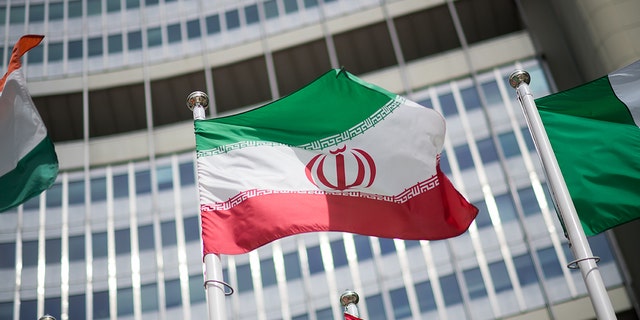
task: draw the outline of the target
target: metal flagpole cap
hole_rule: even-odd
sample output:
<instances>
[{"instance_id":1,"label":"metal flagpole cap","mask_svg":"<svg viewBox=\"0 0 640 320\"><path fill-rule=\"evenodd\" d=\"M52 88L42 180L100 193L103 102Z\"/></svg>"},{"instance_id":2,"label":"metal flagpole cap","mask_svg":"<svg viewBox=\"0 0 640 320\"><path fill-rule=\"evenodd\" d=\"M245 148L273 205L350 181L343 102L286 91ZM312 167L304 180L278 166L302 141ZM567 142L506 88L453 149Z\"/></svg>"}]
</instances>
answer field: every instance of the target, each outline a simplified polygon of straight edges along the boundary
<instances>
[{"instance_id":1,"label":"metal flagpole cap","mask_svg":"<svg viewBox=\"0 0 640 320\"><path fill-rule=\"evenodd\" d=\"M43 316L38 319L40 320L56 320L56 318L48 314L47 314L43 315Z\"/></svg>"},{"instance_id":2,"label":"metal flagpole cap","mask_svg":"<svg viewBox=\"0 0 640 320\"><path fill-rule=\"evenodd\" d=\"M509 77L509 82L511 86L515 89L523 82L524 82L529 85L530 81L530 76L528 72L523 70L517 70L513 72L512 72L510 76Z\"/></svg>"},{"instance_id":3,"label":"metal flagpole cap","mask_svg":"<svg viewBox=\"0 0 640 320\"><path fill-rule=\"evenodd\" d=\"M209 99L207 94L201 91L195 91L188 95L186 102L186 104L189 109L193 111L194 107L198 106L199 105L206 109L207 108L209 103Z\"/></svg>"},{"instance_id":4,"label":"metal flagpole cap","mask_svg":"<svg viewBox=\"0 0 640 320\"><path fill-rule=\"evenodd\" d=\"M359 297L357 293L353 291L349 290L347 290L341 295L340 300L342 306L346 306L350 304L357 304L359 301Z\"/></svg>"}]
</instances>

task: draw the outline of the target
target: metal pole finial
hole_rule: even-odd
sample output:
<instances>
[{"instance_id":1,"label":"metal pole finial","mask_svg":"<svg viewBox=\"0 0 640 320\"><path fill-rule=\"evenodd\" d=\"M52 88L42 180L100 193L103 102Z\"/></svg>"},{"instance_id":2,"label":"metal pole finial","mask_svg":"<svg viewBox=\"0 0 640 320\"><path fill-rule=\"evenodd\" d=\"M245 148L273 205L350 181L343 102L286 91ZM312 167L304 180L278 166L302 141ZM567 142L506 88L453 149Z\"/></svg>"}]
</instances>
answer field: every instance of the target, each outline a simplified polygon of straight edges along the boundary
<instances>
[{"instance_id":1,"label":"metal pole finial","mask_svg":"<svg viewBox=\"0 0 640 320\"><path fill-rule=\"evenodd\" d=\"M56 318L48 314L47 314L43 315L43 316L38 319L40 320L56 320Z\"/></svg>"},{"instance_id":2,"label":"metal pole finial","mask_svg":"<svg viewBox=\"0 0 640 320\"><path fill-rule=\"evenodd\" d=\"M359 297L357 293L351 290L346 290L340 297L340 301L343 307L345 312L357 317L359 317L359 312L356 304L359 302Z\"/></svg>"},{"instance_id":3,"label":"metal pole finial","mask_svg":"<svg viewBox=\"0 0 640 320\"><path fill-rule=\"evenodd\" d=\"M509 82L511 86L515 89L523 82L524 82L529 85L530 81L530 76L528 72L523 70L517 70L513 72L512 72L510 76L509 77Z\"/></svg>"},{"instance_id":4,"label":"metal pole finial","mask_svg":"<svg viewBox=\"0 0 640 320\"><path fill-rule=\"evenodd\" d=\"M201 91L195 91L188 95L186 102L186 105L193 113L194 120L198 120L205 119L205 114L204 110L208 107L209 101L208 95Z\"/></svg>"}]
</instances>

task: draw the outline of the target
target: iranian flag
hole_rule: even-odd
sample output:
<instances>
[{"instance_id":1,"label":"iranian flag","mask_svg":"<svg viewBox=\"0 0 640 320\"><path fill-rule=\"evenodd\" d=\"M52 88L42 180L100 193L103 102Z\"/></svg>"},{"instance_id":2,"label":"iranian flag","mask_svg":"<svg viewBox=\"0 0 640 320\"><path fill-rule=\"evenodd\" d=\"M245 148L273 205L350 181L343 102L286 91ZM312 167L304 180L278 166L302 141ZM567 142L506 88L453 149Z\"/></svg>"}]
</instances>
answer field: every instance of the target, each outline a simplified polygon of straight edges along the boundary
<instances>
[{"instance_id":1,"label":"iranian flag","mask_svg":"<svg viewBox=\"0 0 640 320\"><path fill-rule=\"evenodd\" d=\"M535 100L546 131L586 235L593 235L640 217L640 60L606 76L572 89L551 95Z\"/></svg>"},{"instance_id":2,"label":"iranian flag","mask_svg":"<svg viewBox=\"0 0 640 320\"><path fill-rule=\"evenodd\" d=\"M10 209L19 205L50 187L55 180L58 172L58 162L54 147L48 136L47 131L30 96L21 67L21 58L26 52L39 44L44 36L32 35L25 35L14 46L7 72L0 81L0 212Z\"/></svg>"},{"instance_id":3,"label":"iranian flag","mask_svg":"<svg viewBox=\"0 0 640 320\"><path fill-rule=\"evenodd\" d=\"M310 84L288 96L248 112L221 118L195 121L198 178L202 221L204 253L237 254L245 253L279 238L299 233L319 231L340 231L389 238L433 240L457 236L465 231L477 214L477 209L468 203L440 170L438 163L445 132L445 120L437 112L363 81L343 70L331 70Z\"/></svg>"}]
</instances>

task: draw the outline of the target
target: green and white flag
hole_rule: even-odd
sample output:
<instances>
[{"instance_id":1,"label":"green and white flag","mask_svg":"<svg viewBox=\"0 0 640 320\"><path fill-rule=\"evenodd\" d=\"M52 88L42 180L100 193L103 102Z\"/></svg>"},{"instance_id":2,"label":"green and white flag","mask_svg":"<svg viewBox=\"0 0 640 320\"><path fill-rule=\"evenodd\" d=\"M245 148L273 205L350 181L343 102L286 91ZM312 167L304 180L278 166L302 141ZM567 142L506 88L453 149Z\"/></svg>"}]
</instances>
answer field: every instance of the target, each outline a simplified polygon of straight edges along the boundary
<instances>
[{"instance_id":1,"label":"green and white flag","mask_svg":"<svg viewBox=\"0 0 640 320\"><path fill-rule=\"evenodd\" d=\"M593 235L640 217L640 60L608 75L572 89L547 96L535 100L546 131L586 235Z\"/></svg>"},{"instance_id":2,"label":"green and white flag","mask_svg":"<svg viewBox=\"0 0 640 320\"><path fill-rule=\"evenodd\" d=\"M58 172L58 163L55 151L44 124L41 119L27 89L26 81L22 72L20 59L26 52L40 43L44 36L25 35L15 44L6 74L0 81L0 212L16 207L50 187L55 180Z\"/></svg>"}]
</instances>

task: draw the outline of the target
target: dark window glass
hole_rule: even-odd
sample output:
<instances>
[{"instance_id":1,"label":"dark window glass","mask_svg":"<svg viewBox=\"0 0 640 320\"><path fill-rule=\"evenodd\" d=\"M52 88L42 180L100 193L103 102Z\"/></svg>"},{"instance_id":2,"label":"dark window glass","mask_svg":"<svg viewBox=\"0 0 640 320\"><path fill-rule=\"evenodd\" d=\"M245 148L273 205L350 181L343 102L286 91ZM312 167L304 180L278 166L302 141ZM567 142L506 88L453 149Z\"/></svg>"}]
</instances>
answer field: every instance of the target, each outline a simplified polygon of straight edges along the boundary
<instances>
[{"instance_id":1,"label":"dark window glass","mask_svg":"<svg viewBox=\"0 0 640 320\"><path fill-rule=\"evenodd\" d=\"M133 292L131 287L125 288L117 288L117 312L118 316L122 316L129 315L133 314Z\"/></svg>"},{"instance_id":2,"label":"dark window glass","mask_svg":"<svg viewBox=\"0 0 640 320\"><path fill-rule=\"evenodd\" d=\"M436 310L437 306L435 300L435 299L431 285L429 281L426 281L415 284L415 288L417 297L421 312L430 312L428 311Z\"/></svg>"},{"instance_id":3,"label":"dark window glass","mask_svg":"<svg viewBox=\"0 0 640 320\"><path fill-rule=\"evenodd\" d=\"M534 151L536 150L534 141L533 140L530 132L528 128L526 127L521 129L523 137L526 143L528 150Z\"/></svg>"},{"instance_id":4,"label":"dark window glass","mask_svg":"<svg viewBox=\"0 0 640 320\"><path fill-rule=\"evenodd\" d=\"M517 256L513 258L514 263L520 284L522 286L533 284L537 284L538 280L534 265L530 255L528 254L522 254L524 255Z\"/></svg>"},{"instance_id":5,"label":"dark window glass","mask_svg":"<svg viewBox=\"0 0 640 320\"><path fill-rule=\"evenodd\" d=\"M382 297L380 294L377 294L372 296L366 297L366 303L369 317L368 320L386 320L386 313Z\"/></svg>"},{"instance_id":6,"label":"dark window glass","mask_svg":"<svg viewBox=\"0 0 640 320\"><path fill-rule=\"evenodd\" d=\"M144 170L142 171L136 172L135 176L136 188L136 194L141 194L150 193L151 191L151 178L150 171L148 170Z\"/></svg>"},{"instance_id":7,"label":"dark window glass","mask_svg":"<svg viewBox=\"0 0 640 320\"><path fill-rule=\"evenodd\" d=\"M121 254L130 253L131 251L130 233L130 229L129 228L125 229L115 230L115 247L116 253L117 255Z\"/></svg>"},{"instance_id":8,"label":"dark window glass","mask_svg":"<svg viewBox=\"0 0 640 320\"><path fill-rule=\"evenodd\" d=\"M475 220L476 223L478 228L480 228L492 225L491 219L485 202L484 200L480 200L478 201L473 203L473 204L477 209L478 207L478 214Z\"/></svg>"},{"instance_id":9,"label":"dark window glass","mask_svg":"<svg viewBox=\"0 0 640 320\"><path fill-rule=\"evenodd\" d=\"M491 137L489 137L484 139L477 141L477 145L479 153L483 163L487 164L491 162L498 161L498 155L495 146Z\"/></svg>"},{"instance_id":10,"label":"dark window glass","mask_svg":"<svg viewBox=\"0 0 640 320\"><path fill-rule=\"evenodd\" d=\"M448 93L440 96L438 98L440 102L440 106L442 110L442 114L446 117L447 116L455 115L458 113L454 97L452 93Z\"/></svg>"},{"instance_id":11,"label":"dark window glass","mask_svg":"<svg viewBox=\"0 0 640 320\"><path fill-rule=\"evenodd\" d=\"M249 5L244 8L245 14L246 23L249 24L257 23L259 21L259 17L258 8L256 4L251 4L253 5Z\"/></svg>"},{"instance_id":12,"label":"dark window glass","mask_svg":"<svg viewBox=\"0 0 640 320\"><path fill-rule=\"evenodd\" d=\"M358 261L363 261L369 259L371 259L373 255L369 237L360 235L354 235L354 242L355 244Z\"/></svg>"},{"instance_id":13,"label":"dark window glass","mask_svg":"<svg viewBox=\"0 0 640 320\"><path fill-rule=\"evenodd\" d=\"M53 239L46 239L45 244L45 260L47 264L59 264L61 261L61 238L55 238Z\"/></svg>"},{"instance_id":14,"label":"dark window glass","mask_svg":"<svg viewBox=\"0 0 640 320\"><path fill-rule=\"evenodd\" d=\"M142 36L141 31L133 31L128 33L128 49L131 50L141 49L142 47Z\"/></svg>"},{"instance_id":15,"label":"dark window glass","mask_svg":"<svg viewBox=\"0 0 640 320\"><path fill-rule=\"evenodd\" d=\"M154 239L153 226L151 225L143 225L145 226L139 226L138 229L139 251L147 250L151 250L154 249L155 242Z\"/></svg>"},{"instance_id":16,"label":"dark window glass","mask_svg":"<svg viewBox=\"0 0 640 320\"><path fill-rule=\"evenodd\" d=\"M482 83L481 86L482 90L488 105L495 105L502 104L502 100L498 85L496 81L490 81L492 82Z\"/></svg>"},{"instance_id":17,"label":"dark window glass","mask_svg":"<svg viewBox=\"0 0 640 320\"><path fill-rule=\"evenodd\" d=\"M479 268L475 268L463 271L464 278L466 283L470 298L474 299L487 296L487 293L485 287L483 278Z\"/></svg>"},{"instance_id":18,"label":"dark window glass","mask_svg":"<svg viewBox=\"0 0 640 320\"><path fill-rule=\"evenodd\" d=\"M109 318L109 291L102 291L100 292L93 292L93 317L98 319L105 318Z\"/></svg>"},{"instance_id":19,"label":"dark window glass","mask_svg":"<svg viewBox=\"0 0 640 320\"><path fill-rule=\"evenodd\" d=\"M141 289L141 306L142 312L157 311L158 309L158 293L157 286L154 282L149 284L141 285L140 291Z\"/></svg>"},{"instance_id":20,"label":"dark window glass","mask_svg":"<svg viewBox=\"0 0 640 320\"><path fill-rule=\"evenodd\" d=\"M393 307L393 312L396 319L401 319L411 317L411 312L410 308L407 294L405 289L406 288L402 287L397 289L392 290L389 292L391 300Z\"/></svg>"},{"instance_id":21,"label":"dark window glass","mask_svg":"<svg viewBox=\"0 0 640 320\"><path fill-rule=\"evenodd\" d=\"M330 244L332 252L333 262L335 268L337 268L348 264L346 252L344 244L344 242L342 239L338 239L331 242Z\"/></svg>"},{"instance_id":22,"label":"dark window glass","mask_svg":"<svg viewBox=\"0 0 640 320\"><path fill-rule=\"evenodd\" d=\"M47 207L60 207L62 203L62 187L61 183L54 183L46 192L46 201Z\"/></svg>"},{"instance_id":23,"label":"dark window glass","mask_svg":"<svg viewBox=\"0 0 640 320\"><path fill-rule=\"evenodd\" d=\"M101 0L88 0L87 3L87 14L90 15L100 15L102 11L101 2Z\"/></svg>"},{"instance_id":24,"label":"dark window glass","mask_svg":"<svg viewBox=\"0 0 640 320\"><path fill-rule=\"evenodd\" d=\"M38 262L38 240L32 240L30 241L24 241L22 245L22 263L23 267L36 266Z\"/></svg>"},{"instance_id":25,"label":"dark window glass","mask_svg":"<svg viewBox=\"0 0 640 320\"><path fill-rule=\"evenodd\" d=\"M80 235L70 236L68 240L69 252L68 251L69 257L69 261L84 261L85 257L85 238L83 234Z\"/></svg>"},{"instance_id":26,"label":"dark window glass","mask_svg":"<svg viewBox=\"0 0 640 320\"><path fill-rule=\"evenodd\" d=\"M114 35L109 35L108 38L108 51L110 54L113 53L119 53L123 51L123 47L122 36L121 34L116 34Z\"/></svg>"},{"instance_id":27,"label":"dark window glass","mask_svg":"<svg viewBox=\"0 0 640 320\"><path fill-rule=\"evenodd\" d=\"M16 244L14 243L0 243L0 256L3 257L0 261L0 269L11 269L15 268L16 258L15 252L15 248Z\"/></svg>"},{"instance_id":28,"label":"dark window glass","mask_svg":"<svg viewBox=\"0 0 640 320\"><path fill-rule=\"evenodd\" d=\"M246 106L264 102L272 99L271 92L267 75L267 64L263 55L232 64L218 67L212 69L213 81L216 85L214 89L218 113Z\"/></svg>"},{"instance_id":29,"label":"dark window glass","mask_svg":"<svg viewBox=\"0 0 640 320\"><path fill-rule=\"evenodd\" d=\"M193 304L203 302L205 301L205 291L203 285L204 281L202 275L198 274L189 276L190 299L190 302Z\"/></svg>"},{"instance_id":30,"label":"dark window glass","mask_svg":"<svg viewBox=\"0 0 640 320\"><path fill-rule=\"evenodd\" d=\"M382 252L380 253L384 255L392 253L396 251L395 244L393 239L383 238L379 238L379 242L381 251Z\"/></svg>"},{"instance_id":31,"label":"dark window glass","mask_svg":"<svg viewBox=\"0 0 640 320\"><path fill-rule=\"evenodd\" d=\"M27 54L27 58L29 63L42 63L44 58L44 46L43 48L42 44L31 49ZM2 55L2 51L0 48L0 56Z\"/></svg>"},{"instance_id":32,"label":"dark window glass","mask_svg":"<svg viewBox=\"0 0 640 320\"><path fill-rule=\"evenodd\" d=\"M221 31L219 15L215 15L209 16L205 18L206 25L208 34L213 34L218 33Z\"/></svg>"},{"instance_id":33,"label":"dark window glass","mask_svg":"<svg viewBox=\"0 0 640 320\"><path fill-rule=\"evenodd\" d=\"M553 247L537 250L538 258L542 267L543 273L546 278L550 278L562 276L562 271L560 263Z\"/></svg>"},{"instance_id":34,"label":"dark window glass","mask_svg":"<svg viewBox=\"0 0 640 320\"><path fill-rule=\"evenodd\" d=\"M268 258L260 261L261 275L264 288L271 285L275 285L277 282L274 262L272 258Z\"/></svg>"},{"instance_id":35,"label":"dark window glass","mask_svg":"<svg viewBox=\"0 0 640 320\"><path fill-rule=\"evenodd\" d=\"M228 30L239 28L240 24L240 19L238 10L231 10L226 12L225 11L225 15L227 27Z\"/></svg>"},{"instance_id":36,"label":"dark window glass","mask_svg":"<svg viewBox=\"0 0 640 320\"><path fill-rule=\"evenodd\" d=\"M181 31L181 25L178 23L170 25L167 26L168 43L172 43L179 42L182 40Z\"/></svg>"},{"instance_id":37,"label":"dark window glass","mask_svg":"<svg viewBox=\"0 0 640 320\"><path fill-rule=\"evenodd\" d=\"M295 251L285 254L284 255L284 260L286 280L290 280L299 279L301 276L301 271L299 255L297 251Z\"/></svg>"},{"instance_id":38,"label":"dark window glass","mask_svg":"<svg viewBox=\"0 0 640 320\"><path fill-rule=\"evenodd\" d=\"M304 0L304 4L306 8L318 7L318 0Z\"/></svg>"},{"instance_id":39,"label":"dark window glass","mask_svg":"<svg viewBox=\"0 0 640 320\"><path fill-rule=\"evenodd\" d=\"M151 28L147 30L147 40L148 47L162 46L162 34L160 26L155 28Z\"/></svg>"},{"instance_id":40,"label":"dark window glass","mask_svg":"<svg viewBox=\"0 0 640 320\"><path fill-rule=\"evenodd\" d=\"M44 21L44 4L31 4L29 10L29 21L30 23L35 22L40 22Z\"/></svg>"},{"instance_id":41,"label":"dark window glass","mask_svg":"<svg viewBox=\"0 0 640 320\"><path fill-rule=\"evenodd\" d=\"M187 35L189 39L192 39L197 38L201 36L201 32L200 27L199 20L195 20L187 21Z\"/></svg>"},{"instance_id":42,"label":"dark window glass","mask_svg":"<svg viewBox=\"0 0 640 320\"><path fill-rule=\"evenodd\" d=\"M510 0L475 1L469 0L464 0L455 2L456 10L460 18L464 33L468 43L471 44L487 39L517 31L522 29L522 25L515 2Z\"/></svg>"},{"instance_id":43,"label":"dark window glass","mask_svg":"<svg viewBox=\"0 0 640 320\"><path fill-rule=\"evenodd\" d=\"M37 300L22 300L20 303L20 319L36 319L38 318L37 313Z\"/></svg>"},{"instance_id":44,"label":"dark window glass","mask_svg":"<svg viewBox=\"0 0 640 320\"><path fill-rule=\"evenodd\" d=\"M91 181L91 201L94 202L105 201L106 199L106 177L100 177L98 178L93 178L89 181Z\"/></svg>"},{"instance_id":45,"label":"dark window glass","mask_svg":"<svg viewBox=\"0 0 640 320\"><path fill-rule=\"evenodd\" d=\"M157 5L159 2L159 0L145 0L145 5L149 6L152 5Z\"/></svg>"},{"instance_id":46,"label":"dark window glass","mask_svg":"<svg viewBox=\"0 0 640 320\"><path fill-rule=\"evenodd\" d=\"M264 2L263 1L264 10L266 18L269 19L274 18L278 16L278 9L276 0L268 0Z\"/></svg>"},{"instance_id":47,"label":"dark window glass","mask_svg":"<svg viewBox=\"0 0 640 320\"><path fill-rule=\"evenodd\" d=\"M110 12L120 11L121 7L121 3L120 0L107 0L107 11Z\"/></svg>"},{"instance_id":48,"label":"dark window glass","mask_svg":"<svg viewBox=\"0 0 640 320\"><path fill-rule=\"evenodd\" d=\"M98 233L94 233L92 236L92 241L93 257L96 258L103 257L107 257L108 253L108 241L107 232L100 232Z\"/></svg>"},{"instance_id":49,"label":"dark window glass","mask_svg":"<svg viewBox=\"0 0 640 320\"><path fill-rule=\"evenodd\" d=\"M472 110L481 108L481 104L477 91L474 87L468 87L470 88L465 88L461 90L460 91L461 96L466 110Z\"/></svg>"},{"instance_id":50,"label":"dark window glass","mask_svg":"<svg viewBox=\"0 0 640 320\"><path fill-rule=\"evenodd\" d=\"M0 305L0 319L13 319L13 301L8 301L10 302L1 302Z\"/></svg>"},{"instance_id":51,"label":"dark window glass","mask_svg":"<svg viewBox=\"0 0 640 320\"><path fill-rule=\"evenodd\" d=\"M496 203L499 213L502 222L507 222L515 219L517 214L512 198L509 194L504 194L495 196Z\"/></svg>"},{"instance_id":52,"label":"dark window glass","mask_svg":"<svg viewBox=\"0 0 640 320\"><path fill-rule=\"evenodd\" d=\"M443 150L440 155L440 160L439 162L441 171L447 175L451 175L452 172L451 169L447 154L445 150Z\"/></svg>"},{"instance_id":53,"label":"dark window glass","mask_svg":"<svg viewBox=\"0 0 640 320\"><path fill-rule=\"evenodd\" d=\"M86 301L85 294L80 294L76 295L69 295L68 314L68 319L82 319L86 318Z\"/></svg>"},{"instance_id":54,"label":"dark window glass","mask_svg":"<svg viewBox=\"0 0 640 320\"><path fill-rule=\"evenodd\" d=\"M278 89L282 96L293 92L299 89L302 83L306 83L311 82L331 68L327 47L324 39L315 40L273 52L273 58L275 69L277 70L276 77Z\"/></svg>"},{"instance_id":55,"label":"dark window glass","mask_svg":"<svg viewBox=\"0 0 640 320\"><path fill-rule=\"evenodd\" d=\"M63 19L64 15L64 9L62 1L57 3L49 3L49 19L50 21L59 20Z\"/></svg>"},{"instance_id":56,"label":"dark window glass","mask_svg":"<svg viewBox=\"0 0 640 320\"><path fill-rule=\"evenodd\" d=\"M85 197L84 180L80 180L76 181L70 181L69 184L69 204L71 205L80 204L84 204L85 200Z\"/></svg>"},{"instance_id":57,"label":"dark window glass","mask_svg":"<svg viewBox=\"0 0 640 320\"><path fill-rule=\"evenodd\" d=\"M69 41L68 44L68 59L78 59L82 58L83 53L82 48L82 40L75 40L73 41Z\"/></svg>"},{"instance_id":58,"label":"dark window glass","mask_svg":"<svg viewBox=\"0 0 640 320\"><path fill-rule=\"evenodd\" d=\"M284 6L286 14L296 12L298 11L298 7L297 0L284 0Z\"/></svg>"},{"instance_id":59,"label":"dark window glass","mask_svg":"<svg viewBox=\"0 0 640 320\"><path fill-rule=\"evenodd\" d=\"M169 308L173 307L180 306L182 302L181 295L180 279L172 279L170 280L165 280L165 295L166 307Z\"/></svg>"},{"instance_id":60,"label":"dark window glass","mask_svg":"<svg viewBox=\"0 0 640 320\"><path fill-rule=\"evenodd\" d=\"M322 272L324 271L324 267L322 257L320 246L315 246L307 248L307 253L309 265L309 270L311 275Z\"/></svg>"},{"instance_id":61,"label":"dark window glass","mask_svg":"<svg viewBox=\"0 0 640 320\"><path fill-rule=\"evenodd\" d=\"M614 257L612 253L611 246L610 248L609 243L606 234L602 233L588 238L587 239L594 255L600 257L600 263L605 263L609 262L614 261Z\"/></svg>"},{"instance_id":62,"label":"dark window glass","mask_svg":"<svg viewBox=\"0 0 640 320\"><path fill-rule=\"evenodd\" d=\"M366 26L334 35L334 42L339 63L352 73L357 74L361 74L397 65L397 58L394 52L388 27L385 22L379 22L374 24Z\"/></svg>"},{"instance_id":63,"label":"dark window glass","mask_svg":"<svg viewBox=\"0 0 640 320\"><path fill-rule=\"evenodd\" d=\"M320 309L316 311L316 318L319 319L332 319L333 317L332 310L329 306L328 308Z\"/></svg>"},{"instance_id":64,"label":"dark window glass","mask_svg":"<svg viewBox=\"0 0 640 320\"><path fill-rule=\"evenodd\" d=\"M60 297L47 297L49 298L45 298L44 305L44 307L47 313L57 319L61 314L61 303L62 301Z\"/></svg>"},{"instance_id":65,"label":"dark window glass","mask_svg":"<svg viewBox=\"0 0 640 320\"><path fill-rule=\"evenodd\" d=\"M63 44L61 43L49 43L48 61L53 62L58 61L62 61L63 59Z\"/></svg>"},{"instance_id":66,"label":"dark window glass","mask_svg":"<svg viewBox=\"0 0 640 320\"><path fill-rule=\"evenodd\" d=\"M444 299L445 305L450 306L461 303L462 301L462 297L458 283L457 279L454 274L444 276L439 279Z\"/></svg>"},{"instance_id":67,"label":"dark window glass","mask_svg":"<svg viewBox=\"0 0 640 320\"><path fill-rule=\"evenodd\" d=\"M433 109L433 106L430 98L428 98L418 101L418 105L419 104L423 106L428 108Z\"/></svg>"},{"instance_id":68,"label":"dark window glass","mask_svg":"<svg viewBox=\"0 0 640 320\"><path fill-rule=\"evenodd\" d=\"M39 208L40 198L39 196L36 196L28 200L23 204L23 208L26 210L34 210Z\"/></svg>"},{"instance_id":69,"label":"dark window glass","mask_svg":"<svg viewBox=\"0 0 640 320\"><path fill-rule=\"evenodd\" d=\"M489 264L489 270L493 281L495 292L498 293L512 289L511 281L510 281L508 272L504 261L500 261Z\"/></svg>"},{"instance_id":70,"label":"dark window glass","mask_svg":"<svg viewBox=\"0 0 640 320\"><path fill-rule=\"evenodd\" d=\"M238 284L238 291L239 293L253 290L253 284L251 275L250 264L244 264L236 267L237 278Z\"/></svg>"},{"instance_id":71,"label":"dark window glass","mask_svg":"<svg viewBox=\"0 0 640 320\"><path fill-rule=\"evenodd\" d=\"M470 150L468 145L466 144L462 144L464 145L459 145L454 147L454 151L457 161L458 161L459 169L462 170L468 169L473 167L474 165Z\"/></svg>"},{"instance_id":72,"label":"dark window glass","mask_svg":"<svg viewBox=\"0 0 640 320\"><path fill-rule=\"evenodd\" d=\"M24 5L17 5L15 6L11 6L10 15L9 19L11 24L24 23L25 21L26 9Z\"/></svg>"},{"instance_id":73,"label":"dark window glass","mask_svg":"<svg viewBox=\"0 0 640 320\"><path fill-rule=\"evenodd\" d=\"M188 162L184 163L181 163L179 166L180 176L180 180L181 186L193 185L195 182L195 175L193 162Z\"/></svg>"},{"instance_id":74,"label":"dark window glass","mask_svg":"<svg viewBox=\"0 0 640 320\"><path fill-rule=\"evenodd\" d=\"M164 166L160 167L157 167L157 172L156 170L157 175L158 189L161 190L171 189L173 187L172 174L172 170L171 166Z\"/></svg>"},{"instance_id":75,"label":"dark window glass","mask_svg":"<svg viewBox=\"0 0 640 320\"><path fill-rule=\"evenodd\" d=\"M297 315L292 317L292 320L307 320L309 319L308 314L304 313L306 314Z\"/></svg>"},{"instance_id":76,"label":"dark window glass","mask_svg":"<svg viewBox=\"0 0 640 320\"><path fill-rule=\"evenodd\" d=\"M520 151L518 145L515 134L511 131L503 133L497 135L504 154L507 158L520 155Z\"/></svg>"},{"instance_id":77,"label":"dark window glass","mask_svg":"<svg viewBox=\"0 0 640 320\"><path fill-rule=\"evenodd\" d=\"M121 198L128 197L128 177L127 173L122 173L124 174L113 175L113 192L114 198Z\"/></svg>"},{"instance_id":78,"label":"dark window glass","mask_svg":"<svg viewBox=\"0 0 640 320\"><path fill-rule=\"evenodd\" d=\"M140 8L140 0L126 0L126 9L137 8L135 9Z\"/></svg>"},{"instance_id":79,"label":"dark window glass","mask_svg":"<svg viewBox=\"0 0 640 320\"><path fill-rule=\"evenodd\" d=\"M82 9L83 1L69 1L68 6L68 18L72 18L81 17L82 15Z\"/></svg>"},{"instance_id":80,"label":"dark window glass","mask_svg":"<svg viewBox=\"0 0 640 320\"><path fill-rule=\"evenodd\" d=\"M407 249L415 247L420 247L420 241L418 240L404 240L405 248Z\"/></svg>"},{"instance_id":81,"label":"dark window glass","mask_svg":"<svg viewBox=\"0 0 640 320\"><path fill-rule=\"evenodd\" d=\"M177 244L177 240L176 231L175 221L171 220L172 221L166 221L161 223L162 241L162 245L165 246L172 246Z\"/></svg>"},{"instance_id":82,"label":"dark window glass","mask_svg":"<svg viewBox=\"0 0 640 320\"><path fill-rule=\"evenodd\" d=\"M525 216L528 216L536 214L540 212L540 208L536 197L534 191L532 187L526 187L518 190L518 194Z\"/></svg>"},{"instance_id":83,"label":"dark window glass","mask_svg":"<svg viewBox=\"0 0 640 320\"><path fill-rule=\"evenodd\" d=\"M103 54L103 45L102 38L100 37L98 38L92 38L88 39L88 55L89 57L100 56Z\"/></svg>"},{"instance_id":84,"label":"dark window glass","mask_svg":"<svg viewBox=\"0 0 640 320\"><path fill-rule=\"evenodd\" d=\"M185 240L186 242L195 241L199 241L200 239L200 232L199 225L198 216L194 216L190 217L184 218L184 223L183 221L185 232L184 231L185 236Z\"/></svg>"}]
</instances>

